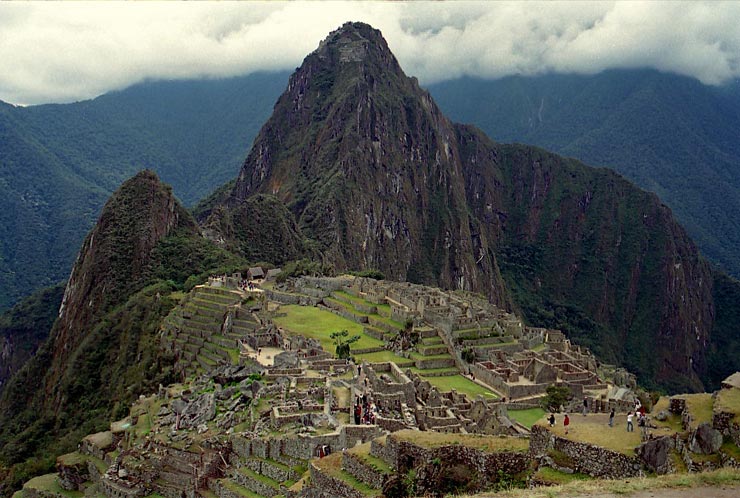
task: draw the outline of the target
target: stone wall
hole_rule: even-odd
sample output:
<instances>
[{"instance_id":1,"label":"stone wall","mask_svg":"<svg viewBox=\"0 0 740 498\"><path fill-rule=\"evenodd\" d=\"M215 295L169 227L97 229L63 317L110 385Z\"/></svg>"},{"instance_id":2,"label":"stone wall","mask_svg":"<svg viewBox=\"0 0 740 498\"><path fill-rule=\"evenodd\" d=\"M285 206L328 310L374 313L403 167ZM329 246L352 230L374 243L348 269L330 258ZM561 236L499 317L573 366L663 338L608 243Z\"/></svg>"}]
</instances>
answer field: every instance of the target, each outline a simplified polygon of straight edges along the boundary
<instances>
[{"instance_id":1,"label":"stone wall","mask_svg":"<svg viewBox=\"0 0 740 498\"><path fill-rule=\"evenodd\" d=\"M404 440L399 440L392 434L387 437L385 447L379 444L371 447L371 453L382 458L396 471L403 474L414 468L422 467L430 464L435 461L443 462L447 465L461 464L470 468L471 476L475 475L480 484L485 487L497 481L500 477L500 473L512 475L523 471L528 467L530 459L528 452L484 452L470 447L458 445L450 445L433 448L425 448Z\"/></svg>"},{"instance_id":2,"label":"stone wall","mask_svg":"<svg viewBox=\"0 0 740 498\"><path fill-rule=\"evenodd\" d=\"M596 446L559 437L553 434L543 426L533 425L530 440L530 452L534 455L547 455L549 450L556 450L568 456L573 461L575 466L573 470L596 477L614 479L638 476L642 474L642 462L636 457L630 457L624 454Z\"/></svg>"},{"instance_id":3,"label":"stone wall","mask_svg":"<svg viewBox=\"0 0 740 498\"><path fill-rule=\"evenodd\" d=\"M350 487L342 481L332 477L318 469L314 463L310 463L310 470L311 484L310 488L304 490L304 498L366 498L363 494Z\"/></svg>"},{"instance_id":4,"label":"stone wall","mask_svg":"<svg viewBox=\"0 0 740 498\"><path fill-rule=\"evenodd\" d=\"M376 489L382 489L386 479L386 475L381 472L376 470L365 463L361 458L350 452L344 452L342 455L342 468L354 476L361 481Z\"/></svg>"}]
</instances>

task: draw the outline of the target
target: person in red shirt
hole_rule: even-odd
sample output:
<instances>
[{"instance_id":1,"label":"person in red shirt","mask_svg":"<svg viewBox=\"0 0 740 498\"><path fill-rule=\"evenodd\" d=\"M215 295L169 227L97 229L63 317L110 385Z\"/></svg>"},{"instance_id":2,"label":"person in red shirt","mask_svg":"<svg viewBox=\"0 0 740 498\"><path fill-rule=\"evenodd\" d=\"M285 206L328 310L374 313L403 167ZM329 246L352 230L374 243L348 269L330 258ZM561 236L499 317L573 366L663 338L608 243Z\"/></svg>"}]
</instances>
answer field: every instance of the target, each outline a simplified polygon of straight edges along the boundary
<instances>
[{"instance_id":1,"label":"person in red shirt","mask_svg":"<svg viewBox=\"0 0 740 498\"><path fill-rule=\"evenodd\" d=\"M565 434L568 434L569 425L570 421L568 414L566 413L564 417L564 421L563 423L565 430Z\"/></svg>"}]
</instances>

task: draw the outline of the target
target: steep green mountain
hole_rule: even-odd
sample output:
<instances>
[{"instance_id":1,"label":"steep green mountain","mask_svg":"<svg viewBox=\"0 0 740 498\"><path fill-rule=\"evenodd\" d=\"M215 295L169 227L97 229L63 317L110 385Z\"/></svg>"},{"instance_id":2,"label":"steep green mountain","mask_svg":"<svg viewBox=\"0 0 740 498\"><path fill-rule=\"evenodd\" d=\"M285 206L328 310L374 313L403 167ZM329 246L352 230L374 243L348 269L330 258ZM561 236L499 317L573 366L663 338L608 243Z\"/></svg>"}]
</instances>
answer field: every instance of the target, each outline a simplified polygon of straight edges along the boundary
<instances>
[{"instance_id":1,"label":"steep green mountain","mask_svg":"<svg viewBox=\"0 0 740 498\"><path fill-rule=\"evenodd\" d=\"M733 275L740 276L740 219L736 215L740 210L740 141L736 132L740 127L740 84L735 82L722 87L710 87L690 78L648 70L612 70L590 76L568 75L548 75L532 77L510 77L491 81L468 78L431 85L430 91L444 111L456 120L477 125L492 138L505 142L518 142L538 145L588 163L613 168L645 189L655 192L673 211L706 256L720 264Z\"/></svg>"},{"instance_id":2,"label":"steep green mountain","mask_svg":"<svg viewBox=\"0 0 740 498\"><path fill-rule=\"evenodd\" d=\"M436 284L487 293L498 304L508 303L494 253L488 250L490 242L481 234L468 210L454 126L439 111L427 92L421 89L416 80L406 77L378 31L358 23L335 32L315 51L291 77L286 92L278 99L273 115L260 132L241 171L227 204L236 212L256 194L273 196L286 206L305 235L316 243L326 259L339 269L378 268L389 278Z\"/></svg>"},{"instance_id":3,"label":"steep green mountain","mask_svg":"<svg viewBox=\"0 0 740 498\"><path fill-rule=\"evenodd\" d=\"M64 284L59 284L53 287L42 289L21 301L9 310L0 315L0 394L5 383L36 351L39 347L48 337L52 326L57 317L64 290Z\"/></svg>"},{"instance_id":4,"label":"steep green mountain","mask_svg":"<svg viewBox=\"0 0 740 498\"><path fill-rule=\"evenodd\" d=\"M48 286L68 277L69 269L86 232L92 227L106 199L121 182L143 168L152 169L173 186L178 197L190 205L235 175L255 134L269 114L273 102L284 88L288 73L271 73L224 80L146 83L88 101L62 105L46 105L23 108L0 103L0 271L0 311L39 287Z\"/></svg>"},{"instance_id":5,"label":"steep green mountain","mask_svg":"<svg viewBox=\"0 0 740 498\"><path fill-rule=\"evenodd\" d=\"M74 447L82 435L107 425L111 418L122 416L139 393L152 390L161 382L172 381L171 359L159 351L157 337L161 320L177 302L170 294L183 285L189 276L228 265L237 265L240 261L200 236L199 229L190 215L173 196L171 188L161 183L152 171L142 171L122 185L106 204L96 225L86 238L65 289L59 316L47 340L33 357L8 382L0 397L0 466L11 470L5 484L16 483L28 474L53 463L53 455Z\"/></svg>"},{"instance_id":6,"label":"steep green mountain","mask_svg":"<svg viewBox=\"0 0 740 498\"><path fill-rule=\"evenodd\" d=\"M635 370L645 385L676 390L699 390L710 377L707 365L716 315L723 316L712 298L714 276L688 236L656 196L641 190L610 170L592 168L534 147L496 144L475 128L453 124L443 116L428 93L404 75L379 33L364 24L348 24L330 35L291 77L286 91L279 99L273 115L260 132L230 194L227 188L206 203L201 215L217 239L235 245L235 213L258 196L272 196L287 208L301 232L338 270L376 268L391 278L480 291L505 307L512 301L530 321L562 328L575 339L594 348L604 360L622 363ZM729 310L738 305L725 298L719 305ZM228 230L219 231L218 225L229 218ZM725 334L734 345L739 334ZM740 367L736 358L729 365Z\"/></svg>"}]
</instances>

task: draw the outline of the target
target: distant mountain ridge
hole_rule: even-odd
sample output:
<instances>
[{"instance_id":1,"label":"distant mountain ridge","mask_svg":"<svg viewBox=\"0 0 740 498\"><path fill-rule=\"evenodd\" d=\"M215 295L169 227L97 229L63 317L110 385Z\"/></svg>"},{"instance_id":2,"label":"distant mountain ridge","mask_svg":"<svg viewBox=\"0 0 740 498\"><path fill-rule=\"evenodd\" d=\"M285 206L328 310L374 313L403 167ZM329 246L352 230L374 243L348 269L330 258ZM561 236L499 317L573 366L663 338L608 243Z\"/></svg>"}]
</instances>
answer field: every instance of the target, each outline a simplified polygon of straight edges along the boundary
<instances>
[{"instance_id":1,"label":"distant mountain ridge","mask_svg":"<svg viewBox=\"0 0 740 498\"><path fill-rule=\"evenodd\" d=\"M35 106L26 108L0 105L0 249L0 311L35 289L53 284L69 276L70 267L86 233L93 225L105 201L124 180L143 168L152 169L173 186L178 197L188 204L192 204L236 174L254 136L270 112L273 102L284 88L288 73L268 73L224 80L145 83L87 101L72 104Z\"/></svg>"},{"instance_id":2,"label":"distant mountain ridge","mask_svg":"<svg viewBox=\"0 0 740 498\"><path fill-rule=\"evenodd\" d=\"M612 70L589 76L575 75L514 76L496 80L465 78L431 85L430 90L441 107L452 119L477 125L495 140L533 144L599 166L611 167L645 189L655 192L671 208L705 255L734 275L740 277L740 183L740 83L734 82L721 87L706 86L691 78L646 70Z\"/></svg>"},{"instance_id":3,"label":"distant mountain ridge","mask_svg":"<svg viewBox=\"0 0 740 498\"><path fill-rule=\"evenodd\" d=\"M277 98L287 84L288 72L259 74L222 80L150 82L81 103L21 108L0 104L0 160L4 181L0 183L0 310L32 291L67 278L76 250L106 199L122 181L144 167L152 169L173 186L176 194L189 206L234 175ZM657 193L672 209L705 254L735 276L740 276L740 222L734 214L740 210L737 125L740 114L740 83L718 88L704 86L689 78L646 70L613 70L591 76L551 75L532 77L510 77L492 81L467 78L429 85L429 92L452 119L480 126L490 137L503 142L532 143L587 162L614 168L642 187Z\"/></svg>"}]
</instances>

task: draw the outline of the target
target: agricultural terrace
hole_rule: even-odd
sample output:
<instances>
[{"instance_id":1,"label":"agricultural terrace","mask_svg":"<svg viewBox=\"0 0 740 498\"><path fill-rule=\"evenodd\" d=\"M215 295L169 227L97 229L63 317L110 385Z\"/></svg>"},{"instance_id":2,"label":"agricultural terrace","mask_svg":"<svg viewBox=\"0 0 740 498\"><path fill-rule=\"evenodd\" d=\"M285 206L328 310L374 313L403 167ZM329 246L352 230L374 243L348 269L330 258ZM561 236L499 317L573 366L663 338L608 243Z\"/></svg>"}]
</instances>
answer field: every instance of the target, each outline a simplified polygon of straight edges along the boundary
<instances>
[{"instance_id":1,"label":"agricultural terrace","mask_svg":"<svg viewBox=\"0 0 740 498\"><path fill-rule=\"evenodd\" d=\"M626 414L616 414L613 428L608 426L609 415L605 413L589 414L585 416L575 413L570 415L569 432L566 436L563 424L563 414L556 414L556 426L548 429L559 437L603 447L630 456L634 455L634 448L640 444L640 430L635 422L633 432L626 432ZM543 419L536 424L546 426L547 422Z\"/></svg>"}]
</instances>

